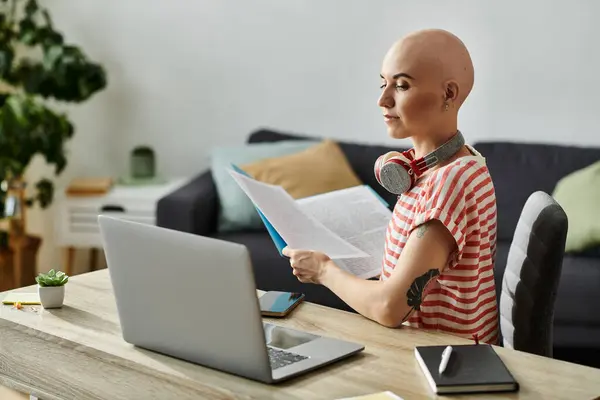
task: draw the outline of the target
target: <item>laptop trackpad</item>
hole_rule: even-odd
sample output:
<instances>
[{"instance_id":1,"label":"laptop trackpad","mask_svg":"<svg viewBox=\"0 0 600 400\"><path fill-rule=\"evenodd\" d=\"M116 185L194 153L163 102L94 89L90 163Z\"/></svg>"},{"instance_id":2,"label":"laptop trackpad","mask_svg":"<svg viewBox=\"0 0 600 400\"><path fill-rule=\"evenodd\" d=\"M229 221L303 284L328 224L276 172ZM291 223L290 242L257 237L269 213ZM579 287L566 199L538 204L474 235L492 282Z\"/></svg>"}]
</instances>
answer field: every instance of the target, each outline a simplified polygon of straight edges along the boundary
<instances>
[{"instance_id":1,"label":"laptop trackpad","mask_svg":"<svg viewBox=\"0 0 600 400\"><path fill-rule=\"evenodd\" d=\"M311 341L320 338L319 336L271 324L264 323L265 336L267 345L283 349L288 349Z\"/></svg>"}]
</instances>

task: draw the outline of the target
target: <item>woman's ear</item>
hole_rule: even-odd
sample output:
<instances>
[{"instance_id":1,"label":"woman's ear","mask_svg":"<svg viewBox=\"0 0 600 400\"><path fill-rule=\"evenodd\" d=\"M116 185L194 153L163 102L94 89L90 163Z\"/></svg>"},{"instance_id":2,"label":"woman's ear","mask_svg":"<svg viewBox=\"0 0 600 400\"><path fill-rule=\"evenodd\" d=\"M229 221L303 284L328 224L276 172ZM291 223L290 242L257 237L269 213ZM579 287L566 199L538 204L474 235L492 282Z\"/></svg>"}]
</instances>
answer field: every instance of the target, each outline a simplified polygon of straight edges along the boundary
<instances>
[{"instance_id":1,"label":"woman's ear","mask_svg":"<svg viewBox=\"0 0 600 400\"><path fill-rule=\"evenodd\" d=\"M453 81L448 81L445 86L445 100L447 101L451 101L453 102L457 100L458 96L459 88L457 82Z\"/></svg>"}]
</instances>

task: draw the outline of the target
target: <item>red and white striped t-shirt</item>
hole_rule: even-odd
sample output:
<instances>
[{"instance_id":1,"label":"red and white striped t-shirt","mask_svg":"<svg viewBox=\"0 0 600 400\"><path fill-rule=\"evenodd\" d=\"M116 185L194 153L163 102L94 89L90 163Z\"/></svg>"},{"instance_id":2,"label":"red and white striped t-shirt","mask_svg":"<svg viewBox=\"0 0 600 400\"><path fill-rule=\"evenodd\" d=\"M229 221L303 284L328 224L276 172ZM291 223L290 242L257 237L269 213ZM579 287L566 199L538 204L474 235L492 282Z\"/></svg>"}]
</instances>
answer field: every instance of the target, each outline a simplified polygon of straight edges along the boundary
<instances>
[{"instance_id":1,"label":"red and white striped t-shirt","mask_svg":"<svg viewBox=\"0 0 600 400\"><path fill-rule=\"evenodd\" d=\"M475 149L468 147L474 155L460 158L422 177L412 189L399 197L387 230L381 280L389 278L401 255L402 250L412 230L428 220L437 219L443 223L454 237L458 248L456 255L441 273L428 285L423 294L420 310L415 310L403 324L421 328L437 330L469 338L476 334L480 341L495 344L498 338L497 303L493 270L496 250L496 203L494 187L483 157Z\"/></svg>"}]
</instances>

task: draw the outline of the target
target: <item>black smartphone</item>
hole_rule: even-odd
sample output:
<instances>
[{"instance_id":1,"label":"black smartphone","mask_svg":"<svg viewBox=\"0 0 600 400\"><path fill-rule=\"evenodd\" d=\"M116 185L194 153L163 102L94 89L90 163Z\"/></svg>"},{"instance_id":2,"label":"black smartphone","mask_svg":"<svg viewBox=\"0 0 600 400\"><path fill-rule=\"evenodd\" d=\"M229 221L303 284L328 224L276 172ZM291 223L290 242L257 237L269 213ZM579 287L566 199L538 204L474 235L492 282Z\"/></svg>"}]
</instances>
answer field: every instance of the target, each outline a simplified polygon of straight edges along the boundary
<instances>
[{"instance_id":1,"label":"black smartphone","mask_svg":"<svg viewBox=\"0 0 600 400\"><path fill-rule=\"evenodd\" d=\"M303 301L304 297L303 293L286 292L276 291L268 291L259 298L261 313L263 316L276 317L284 317L290 313L295 307Z\"/></svg>"}]
</instances>

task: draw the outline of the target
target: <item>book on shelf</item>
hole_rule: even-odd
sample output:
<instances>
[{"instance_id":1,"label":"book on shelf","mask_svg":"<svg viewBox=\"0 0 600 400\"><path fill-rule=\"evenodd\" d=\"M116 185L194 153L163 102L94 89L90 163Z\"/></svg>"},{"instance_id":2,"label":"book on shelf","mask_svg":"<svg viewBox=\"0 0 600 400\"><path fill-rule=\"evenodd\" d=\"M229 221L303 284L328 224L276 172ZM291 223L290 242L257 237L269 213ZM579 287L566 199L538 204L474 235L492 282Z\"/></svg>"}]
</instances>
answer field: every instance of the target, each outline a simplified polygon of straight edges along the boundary
<instances>
[{"instance_id":1,"label":"book on shelf","mask_svg":"<svg viewBox=\"0 0 600 400\"><path fill-rule=\"evenodd\" d=\"M113 179L110 177L77 177L72 179L65 191L68 196L94 196L106 194L110 191L113 185Z\"/></svg>"},{"instance_id":2,"label":"book on shelf","mask_svg":"<svg viewBox=\"0 0 600 400\"><path fill-rule=\"evenodd\" d=\"M368 185L361 185L345 189L337 190L300 199L295 199L280 186L269 184L255 180L238 167L233 164L229 173L254 204L260 217L280 254L285 247L317 251L322 252L335 261L337 265L359 277L367 279L380 275L383 256L386 229L392 214L388 204Z\"/></svg>"}]
</instances>

